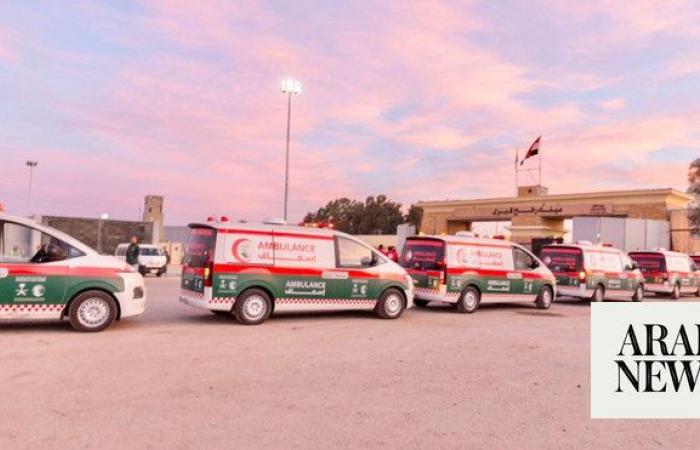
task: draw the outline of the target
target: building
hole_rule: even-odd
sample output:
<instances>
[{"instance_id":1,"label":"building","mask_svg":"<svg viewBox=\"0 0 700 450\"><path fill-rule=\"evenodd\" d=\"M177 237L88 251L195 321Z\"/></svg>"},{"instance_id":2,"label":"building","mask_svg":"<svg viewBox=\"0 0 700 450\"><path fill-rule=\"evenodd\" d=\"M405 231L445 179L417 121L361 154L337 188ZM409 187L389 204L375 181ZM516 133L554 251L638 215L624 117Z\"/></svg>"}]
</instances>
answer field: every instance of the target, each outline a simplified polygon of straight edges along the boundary
<instances>
[{"instance_id":1,"label":"building","mask_svg":"<svg viewBox=\"0 0 700 450\"><path fill-rule=\"evenodd\" d=\"M166 245L161 242L165 237L163 221L164 217L163 210L164 200L162 196L149 195L145 197L144 204L143 221L135 221L91 218L56 216L35 216L37 221L60 230L78 239L103 254L113 254L118 244L128 242L132 236L136 236L140 242L159 245L170 252L182 252L181 245L177 244L171 245Z\"/></svg>"},{"instance_id":2,"label":"building","mask_svg":"<svg viewBox=\"0 0 700 450\"><path fill-rule=\"evenodd\" d=\"M650 226L666 234L666 241L676 250L690 252L700 251L700 243L691 237L687 219L687 207L693 198L682 192L668 188L550 195L545 186L520 186L516 197L467 200L427 201L417 203L424 210L421 231L430 234L453 234L462 230L471 230L474 223L510 221L508 228L513 241L530 246L533 239L554 238L565 238L572 230L566 229L565 222L570 220L582 227L598 227L595 231L581 229L579 234L592 235L605 242L601 232L604 224L615 224L618 229L623 228L627 234L647 234ZM664 242L664 239L655 238L644 242ZM631 240L628 236L623 238L623 243ZM668 224L665 228L658 223ZM621 222L613 219L626 219Z\"/></svg>"},{"instance_id":3,"label":"building","mask_svg":"<svg viewBox=\"0 0 700 450\"><path fill-rule=\"evenodd\" d=\"M106 254L113 254L118 244L128 242L132 236L136 236L140 242L152 242L152 223L132 221L56 216L41 216L34 218L39 222L65 232L101 253Z\"/></svg>"}]
</instances>

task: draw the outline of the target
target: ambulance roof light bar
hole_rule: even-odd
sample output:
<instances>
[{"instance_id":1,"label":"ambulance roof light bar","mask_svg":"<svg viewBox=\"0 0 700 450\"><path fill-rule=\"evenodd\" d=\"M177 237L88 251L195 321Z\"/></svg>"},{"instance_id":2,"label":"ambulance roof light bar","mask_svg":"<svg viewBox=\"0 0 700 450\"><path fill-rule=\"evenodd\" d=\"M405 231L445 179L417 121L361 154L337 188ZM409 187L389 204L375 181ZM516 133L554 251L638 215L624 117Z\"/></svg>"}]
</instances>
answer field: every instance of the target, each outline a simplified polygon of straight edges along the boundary
<instances>
[{"instance_id":1,"label":"ambulance roof light bar","mask_svg":"<svg viewBox=\"0 0 700 450\"><path fill-rule=\"evenodd\" d=\"M267 218L262 221L263 224L268 225L278 225L283 226L287 225L287 223L284 219L278 218Z\"/></svg>"},{"instance_id":2,"label":"ambulance roof light bar","mask_svg":"<svg viewBox=\"0 0 700 450\"><path fill-rule=\"evenodd\" d=\"M585 240L580 240L576 242L578 244L576 245L585 246L593 246L593 244L591 241Z\"/></svg>"},{"instance_id":3,"label":"ambulance roof light bar","mask_svg":"<svg viewBox=\"0 0 700 450\"><path fill-rule=\"evenodd\" d=\"M477 235L473 232L469 231L459 231L454 235L456 236L472 238L475 238L476 236Z\"/></svg>"}]
</instances>

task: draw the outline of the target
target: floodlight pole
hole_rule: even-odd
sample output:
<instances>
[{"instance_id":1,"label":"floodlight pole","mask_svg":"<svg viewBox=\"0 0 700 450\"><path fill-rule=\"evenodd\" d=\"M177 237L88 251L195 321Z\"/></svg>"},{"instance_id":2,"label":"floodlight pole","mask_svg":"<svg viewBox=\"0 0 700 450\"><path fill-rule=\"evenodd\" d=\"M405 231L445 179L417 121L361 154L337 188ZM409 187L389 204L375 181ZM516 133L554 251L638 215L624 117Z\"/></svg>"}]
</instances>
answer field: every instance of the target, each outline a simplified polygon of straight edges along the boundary
<instances>
[{"instance_id":1,"label":"floodlight pole","mask_svg":"<svg viewBox=\"0 0 700 450\"><path fill-rule=\"evenodd\" d=\"M285 178L284 201L284 219L286 223L288 214L288 199L289 177L289 167L290 135L291 113L291 109L292 91L288 91L288 96L287 120L286 137L285 165Z\"/></svg>"}]
</instances>

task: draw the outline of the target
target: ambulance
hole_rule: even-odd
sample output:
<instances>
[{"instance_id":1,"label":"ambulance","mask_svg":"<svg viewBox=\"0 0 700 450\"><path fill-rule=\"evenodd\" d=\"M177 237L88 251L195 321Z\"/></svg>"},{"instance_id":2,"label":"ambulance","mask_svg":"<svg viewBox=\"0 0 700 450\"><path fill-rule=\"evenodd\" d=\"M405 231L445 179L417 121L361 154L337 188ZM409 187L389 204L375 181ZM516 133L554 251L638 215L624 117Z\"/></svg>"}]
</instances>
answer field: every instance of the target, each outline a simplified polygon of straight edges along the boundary
<instances>
[{"instance_id":1,"label":"ambulance","mask_svg":"<svg viewBox=\"0 0 700 450\"><path fill-rule=\"evenodd\" d=\"M652 251L637 251L630 253L630 257L635 261L640 268L645 278L645 291L668 296L675 300L679 299L683 294L698 294L700 287L700 274L693 259L686 254L659 249Z\"/></svg>"},{"instance_id":2,"label":"ambulance","mask_svg":"<svg viewBox=\"0 0 700 450\"><path fill-rule=\"evenodd\" d=\"M644 280L642 274L636 265L624 251L610 246L602 245L594 245L589 242L580 242L576 244L564 244L544 246L539 255L541 259L554 274L557 279L557 295L566 296L593 300L599 302L609 299L643 301L644 297Z\"/></svg>"},{"instance_id":3,"label":"ambulance","mask_svg":"<svg viewBox=\"0 0 700 450\"><path fill-rule=\"evenodd\" d=\"M59 320L67 318L75 330L83 331L100 331L108 327L116 320L138 315L144 312L146 299L143 277L123 262L113 257L99 254L81 242L60 231L28 219L0 213L0 319L22 320L49 319Z\"/></svg>"},{"instance_id":4,"label":"ambulance","mask_svg":"<svg viewBox=\"0 0 700 450\"><path fill-rule=\"evenodd\" d=\"M402 252L400 263L412 277L415 288L415 306L424 307L433 301L454 304L459 312L474 313L482 302L534 302L539 309L548 309L554 298L556 285L554 277L544 264L523 247L505 240L476 238L472 233L461 232L454 236L420 236L408 238Z\"/></svg>"},{"instance_id":5,"label":"ambulance","mask_svg":"<svg viewBox=\"0 0 700 450\"><path fill-rule=\"evenodd\" d=\"M262 323L274 312L287 311L340 310L362 310L375 311L381 318L394 319L400 317L405 309L413 305L413 288L411 279L402 268L364 243L346 234L328 228L320 229L269 223L258 225L237 224L231 225L227 222L191 225L183 265L180 301L188 305L209 310L216 314L233 315L238 322L251 325Z\"/></svg>"}]
</instances>

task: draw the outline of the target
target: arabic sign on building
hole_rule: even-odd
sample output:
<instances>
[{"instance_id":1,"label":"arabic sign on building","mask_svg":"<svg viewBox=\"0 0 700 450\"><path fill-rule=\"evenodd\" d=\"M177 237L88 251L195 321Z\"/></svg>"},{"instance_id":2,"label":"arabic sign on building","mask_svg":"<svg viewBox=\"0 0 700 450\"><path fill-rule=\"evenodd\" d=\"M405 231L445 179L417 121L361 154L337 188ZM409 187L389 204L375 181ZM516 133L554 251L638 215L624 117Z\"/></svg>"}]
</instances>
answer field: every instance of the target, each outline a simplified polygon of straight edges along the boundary
<instances>
[{"instance_id":1,"label":"arabic sign on building","mask_svg":"<svg viewBox=\"0 0 700 450\"><path fill-rule=\"evenodd\" d=\"M501 217L514 217L526 215L531 215L548 217L597 216L610 215L615 213L614 209L610 205L602 204L576 205L546 204L543 203L538 205L529 205L502 207L502 208L497 207L492 210L490 216Z\"/></svg>"}]
</instances>

